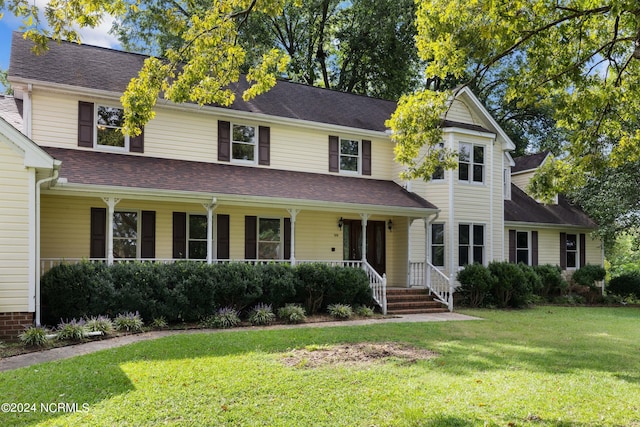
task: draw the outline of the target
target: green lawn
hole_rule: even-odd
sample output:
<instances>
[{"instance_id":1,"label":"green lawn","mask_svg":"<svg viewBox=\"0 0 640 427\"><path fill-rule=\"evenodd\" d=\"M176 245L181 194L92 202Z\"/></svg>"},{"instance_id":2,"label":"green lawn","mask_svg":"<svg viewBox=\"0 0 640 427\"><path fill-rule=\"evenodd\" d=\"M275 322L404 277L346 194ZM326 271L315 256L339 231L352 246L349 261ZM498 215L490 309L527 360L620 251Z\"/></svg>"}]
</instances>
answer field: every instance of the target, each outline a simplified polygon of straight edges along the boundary
<instances>
[{"instance_id":1,"label":"green lawn","mask_svg":"<svg viewBox=\"0 0 640 427\"><path fill-rule=\"evenodd\" d=\"M640 426L640 310L635 308L575 308L545 307L519 311L463 311L486 319L478 321L363 326L227 332L180 335L0 374L0 402L36 403L36 412L19 414L0 413L0 425L97 426L413 426ZM315 368L286 366L282 361L291 349L361 341L395 341L438 352L437 358L410 363L394 360L385 363L354 365L333 365ZM86 411L71 413L43 411L39 405L57 402L89 406Z\"/></svg>"}]
</instances>

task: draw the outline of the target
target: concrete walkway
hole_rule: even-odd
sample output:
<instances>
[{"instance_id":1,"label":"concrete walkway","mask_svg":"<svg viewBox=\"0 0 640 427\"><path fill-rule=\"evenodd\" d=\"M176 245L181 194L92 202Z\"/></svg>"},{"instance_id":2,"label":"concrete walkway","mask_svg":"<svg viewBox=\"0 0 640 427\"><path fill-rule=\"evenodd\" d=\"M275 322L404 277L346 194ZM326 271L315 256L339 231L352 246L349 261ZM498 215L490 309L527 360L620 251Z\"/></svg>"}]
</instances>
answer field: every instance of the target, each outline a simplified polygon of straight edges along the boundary
<instances>
[{"instance_id":1,"label":"concrete walkway","mask_svg":"<svg viewBox=\"0 0 640 427\"><path fill-rule=\"evenodd\" d=\"M139 342L173 335L212 332L220 333L234 331L241 329L250 330L285 329L299 328L353 326L386 323L431 322L470 320L480 320L478 318L457 313L446 312L444 313L415 314L393 317L368 319L348 321L342 321L307 323L295 325L278 325L262 327L237 328L227 329L202 329L154 331L138 334L129 335L113 338L35 352L0 359L0 372L29 366L41 363L64 359Z\"/></svg>"}]
</instances>

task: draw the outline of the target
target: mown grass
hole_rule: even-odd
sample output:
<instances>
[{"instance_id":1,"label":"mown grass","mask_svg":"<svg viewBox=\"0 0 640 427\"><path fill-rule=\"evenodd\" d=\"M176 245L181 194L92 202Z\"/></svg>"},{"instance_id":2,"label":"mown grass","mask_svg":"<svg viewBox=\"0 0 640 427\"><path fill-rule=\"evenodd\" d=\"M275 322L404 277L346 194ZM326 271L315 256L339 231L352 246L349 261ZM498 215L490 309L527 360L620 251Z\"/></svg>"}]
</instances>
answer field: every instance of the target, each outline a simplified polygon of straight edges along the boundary
<instances>
[{"instance_id":1,"label":"mown grass","mask_svg":"<svg viewBox=\"0 0 640 427\"><path fill-rule=\"evenodd\" d=\"M464 311L482 317L483 321L358 326L229 332L180 335L0 374L0 402L58 402L88 404L88 410L69 414L38 412L22 414L0 413L0 425L93 426L405 426L640 426L640 309L542 307L523 311ZM330 366L315 368L286 367L281 361L289 349L338 343L396 341L435 351L440 357L409 364L400 361L354 366Z\"/></svg>"}]
</instances>

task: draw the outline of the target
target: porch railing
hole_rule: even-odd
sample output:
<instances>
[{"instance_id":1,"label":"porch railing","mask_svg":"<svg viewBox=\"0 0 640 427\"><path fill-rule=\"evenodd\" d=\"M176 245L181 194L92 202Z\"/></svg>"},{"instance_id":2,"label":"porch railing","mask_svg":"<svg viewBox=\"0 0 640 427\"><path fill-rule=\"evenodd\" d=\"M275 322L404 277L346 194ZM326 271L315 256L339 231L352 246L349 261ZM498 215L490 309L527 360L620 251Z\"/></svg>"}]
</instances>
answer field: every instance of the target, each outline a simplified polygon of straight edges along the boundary
<instances>
[{"instance_id":1,"label":"porch railing","mask_svg":"<svg viewBox=\"0 0 640 427\"><path fill-rule=\"evenodd\" d=\"M453 293L454 289L451 285L450 280L442 271L428 262L425 270L425 261L420 262L409 262L409 286L426 286L434 295L438 301L446 305L451 312L453 309Z\"/></svg>"},{"instance_id":2,"label":"porch railing","mask_svg":"<svg viewBox=\"0 0 640 427\"><path fill-rule=\"evenodd\" d=\"M380 276L368 263L358 260L296 260L295 264L312 263L320 263L332 266L338 266L354 268L362 268L367 274L375 302L379 305L383 313L386 314L386 275ZM101 263L107 263L107 258L67 258L63 259L55 258L41 258L41 274L43 274L55 266L63 263L74 264L82 262ZM235 259L233 260L213 260L212 263L227 263L234 262L247 263L255 265L261 264L280 263L290 264L290 260L266 260L244 259ZM167 264L186 260L182 259L170 259L155 258L151 259L115 259L114 263L143 262L160 263ZM206 260L187 260L191 262L206 262Z\"/></svg>"}]
</instances>

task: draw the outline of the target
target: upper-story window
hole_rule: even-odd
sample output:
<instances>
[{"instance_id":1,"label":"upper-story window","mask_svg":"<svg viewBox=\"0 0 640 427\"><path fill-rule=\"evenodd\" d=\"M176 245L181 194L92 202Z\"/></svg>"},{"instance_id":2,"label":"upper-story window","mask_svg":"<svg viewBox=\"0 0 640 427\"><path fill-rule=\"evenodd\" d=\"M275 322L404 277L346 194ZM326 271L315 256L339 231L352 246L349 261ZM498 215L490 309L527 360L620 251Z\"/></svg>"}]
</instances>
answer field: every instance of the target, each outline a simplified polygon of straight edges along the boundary
<instances>
[{"instance_id":1,"label":"upper-story window","mask_svg":"<svg viewBox=\"0 0 640 427\"><path fill-rule=\"evenodd\" d=\"M358 173L360 169L360 141L356 140L346 139L340 139L340 172L349 172Z\"/></svg>"},{"instance_id":2,"label":"upper-story window","mask_svg":"<svg viewBox=\"0 0 640 427\"><path fill-rule=\"evenodd\" d=\"M459 152L459 181L474 183L484 183L485 165L485 148L483 145L479 145L468 143L460 143Z\"/></svg>"},{"instance_id":3,"label":"upper-story window","mask_svg":"<svg viewBox=\"0 0 640 427\"><path fill-rule=\"evenodd\" d=\"M96 112L96 145L102 147L110 147L119 148L124 150L128 149L129 141L129 137L122 134L122 128L124 120L124 112L122 108L97 105Z\"/></svg>"},{"instance_id":4,"label":"upper-story window","mask_svg":"<svg viewBox=\"0 0 640 427\"><path fill-rule=\"evenodd\" d=\"M433 181L440 181L444 180L445 176L445 171L443 167L441 166L437 166L431 177L432 182ZM444 148L444 143L442 142L437 145L435 149L439 151L443 150ZM442 155L440 155L438 159L443 160Z\"/></svg>"},{"instance_id":5,"label":"upper-story window","mask_svg":"<svg viewBox=\"0 0 640 427\"><path fill-rule=\"evenodd\" d=\"M232 126L232 150L232 161L249 162L254 163L256 156L256 128L253 126L234 124Z\"/></svg>"}]
</instances>

